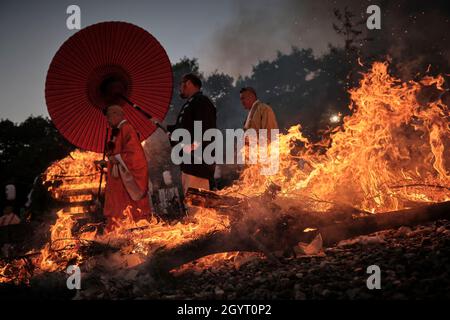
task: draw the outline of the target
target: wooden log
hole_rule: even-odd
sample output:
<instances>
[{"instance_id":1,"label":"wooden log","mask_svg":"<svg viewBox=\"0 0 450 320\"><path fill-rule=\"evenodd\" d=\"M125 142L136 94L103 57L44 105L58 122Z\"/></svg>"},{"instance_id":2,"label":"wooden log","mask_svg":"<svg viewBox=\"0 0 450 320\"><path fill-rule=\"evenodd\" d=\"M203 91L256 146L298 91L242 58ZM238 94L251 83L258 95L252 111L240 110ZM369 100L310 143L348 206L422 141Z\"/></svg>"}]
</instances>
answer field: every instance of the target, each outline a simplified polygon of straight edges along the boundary
<instances>
[{"instance_id":1,"label":"wooden log","mask_svg":"<svg viewBox=\"0 0 450 320\"><path fill-rule=\"evenodd\" d=\"M398 228L402 226L413 226L432 221L443 219L450 220L450 201L415 208L376 214L362 218L358 218L346 224L336 224L325 226L320 229L325 246L331 246L342 240L348 239L356 236L368 234L375 232L394 228Z\"/></svg>"},{"instance_id":2,"label":"wooden log","mask_svg":"<svg viewBox=\"0 0 450 320\"><path fill-rule=\"evenodd\" d=\"M206 208L212 208L216 209L222 207L229 208L233 206L242 204L243 200L239 198L227 196L220 195L212 191L194 188L189 188L185 196L185 200L188 205L198 206Z\"/></svg>"},{"instance_id":3,"label":"wooden log","mask_svg":"<svg viewBox=\"0 0 450 320\"><path fill-rule=\"evenodd\" d=\"M82 189L68 189L64 190L64 189L59 191L60 195L60 198L63 200L67 200L68 197L77 196L91 195L95 195L97 191L95 188L84 188Z\"/></svg>"},{"instance_id":4,"label":"wooden log","mask_svg":"<svg viewBox=\"0 0 450 320\"><path fill-rule=\"evenodd\" d=\"M70 208L77 207L81 207L88 208L91 206L95 205L95 204L94 200L89 200L85 201L77 201L71 202L59 201L55 201L53 204L54 207L59 209L63 209L65 213L66 212L70 212Z\"/></svg>"},{"instance_id":5,"label":"wooden log","mask_svg":"<svg viewBox=\"0 0 450 320\"><path fill-rule=\"evenodd\" d=\"M255 235L243 233L241 228L234 226L229 230L211 233L200 238L171 249L163 249L158 251L145 263L140 268L140 272L149 272L156 277L163 277L171 270L184 264L212 254L236 251L262 252L260 244L263 245L264 250L284 250L301 242L309 242L319 232L322 236L325 246L330 246L342 240L361 235L369 234L377 231L405 226L411 226L441 219L450 219L450 202L445 202L422 207L372 215L354 219L350 221L332 222L328 225L324 225L314 232L304 232L305 222L301 219L291 219L286 225L282 233L278 232L273 220L269 226L259 226L258 230L266 230Z\"/></svg>"}]
</instances>

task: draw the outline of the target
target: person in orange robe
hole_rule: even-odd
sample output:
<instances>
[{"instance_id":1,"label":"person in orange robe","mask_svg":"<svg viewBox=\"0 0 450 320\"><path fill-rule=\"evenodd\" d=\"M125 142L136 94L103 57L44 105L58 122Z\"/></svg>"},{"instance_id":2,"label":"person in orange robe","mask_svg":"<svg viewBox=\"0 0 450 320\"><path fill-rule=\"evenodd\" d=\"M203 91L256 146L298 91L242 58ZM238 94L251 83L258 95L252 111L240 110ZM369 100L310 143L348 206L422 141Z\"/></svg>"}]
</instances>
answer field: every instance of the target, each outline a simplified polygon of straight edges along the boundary
<instances>
[{"instance_id":1,"label":"person in orange robe","mask_svg":"<svg viewBox=\"0 0 450 320\"><path fill-rule=\"evenodd\" d=\"M130 205L130 212L135 221L142 219L148 218L151 212L148 195L148 166L144 151L141 144L136 131L132 126L125 118L123 108L117 105L114 105L107 108L106 117L112 129L112 133L108 144L106 153L108 157L105 196L104 215L107 219L107 224L106 229L110 230L120 225L120 220L125 217L124 211Z\"/></svg>"}]
</instances>

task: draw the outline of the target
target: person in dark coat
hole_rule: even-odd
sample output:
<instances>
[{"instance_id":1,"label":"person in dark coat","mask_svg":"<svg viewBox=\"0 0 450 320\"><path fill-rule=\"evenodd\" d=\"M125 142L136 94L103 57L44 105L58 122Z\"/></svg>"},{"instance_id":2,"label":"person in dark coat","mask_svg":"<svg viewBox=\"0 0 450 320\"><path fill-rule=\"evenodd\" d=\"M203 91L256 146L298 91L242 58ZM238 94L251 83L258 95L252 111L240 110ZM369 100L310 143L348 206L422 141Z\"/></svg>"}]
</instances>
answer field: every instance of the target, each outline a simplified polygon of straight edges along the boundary
<instances>
[{"instance_id":1,"label":"person in dark coat","mask_svg":"<svg viewBox=\"0 0 450 320\"><path fill-rule=\"evenodd\" d=\"M192 73L183 75L180 85L180 97L186 100L179 113L175 125L168 126L168 130L171 134L177 129L186 129L190 134L192 144L186 146L182 149L182 153L189 153L191 157L191 164L183 163L180 166L182 176L181 176L183 191L185 194L189 187L204 189L209 190L210 186L209 181L214 179L215 164L207 164L201 157L201 163L195 164L194 161L195 150L200 147L203 155L203 151L207 145L213 142L194 141L194 121L201 121L201 135L202 139L205 131L209 129L216 128L216 108L209 98L201 92L202 83L199 77ZM171 141L174 146L178 141Z\"/></svg>"}]
</instances>

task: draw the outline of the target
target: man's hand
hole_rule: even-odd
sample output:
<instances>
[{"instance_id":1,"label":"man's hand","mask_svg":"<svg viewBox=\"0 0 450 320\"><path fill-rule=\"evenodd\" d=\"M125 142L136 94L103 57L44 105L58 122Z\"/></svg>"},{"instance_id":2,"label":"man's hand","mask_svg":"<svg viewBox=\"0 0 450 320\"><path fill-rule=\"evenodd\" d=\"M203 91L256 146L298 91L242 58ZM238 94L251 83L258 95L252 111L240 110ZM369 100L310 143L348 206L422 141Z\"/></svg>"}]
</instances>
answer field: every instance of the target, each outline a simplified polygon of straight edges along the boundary
<instances>
[{"instance_id":1,"label":"man's hand","mask_svg":"<svg viewBox=\"0 0 450 320\"><path fill-rule=\"evenodd\" d=\"M183 148L183 152L188 153L190 153L195 150L200 146L197 142L192 143L194 144L189 145L185 145Z\"/></svg>"},{"instance_id":2,"label":"man's hand","mask_svg":"<svg viewBox=\"0 0 450 320\"><path fill-rule=\"evenodd\" d=\"M96 165L97 170L101 170L107 166L107 162L104 160L96 160L95 162L94 160L95 167Z\"/></svg>"}]
</instances>

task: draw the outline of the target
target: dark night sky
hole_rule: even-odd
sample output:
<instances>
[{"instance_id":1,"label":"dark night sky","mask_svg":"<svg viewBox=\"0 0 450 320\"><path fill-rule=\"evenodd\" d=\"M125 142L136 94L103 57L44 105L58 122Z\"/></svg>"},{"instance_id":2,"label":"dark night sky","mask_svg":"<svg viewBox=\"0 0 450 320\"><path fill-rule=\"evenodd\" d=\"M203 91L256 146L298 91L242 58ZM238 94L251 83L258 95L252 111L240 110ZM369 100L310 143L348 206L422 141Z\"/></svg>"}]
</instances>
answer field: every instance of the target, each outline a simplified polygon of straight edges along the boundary
<instances>
[{"instance_id":1,"label":"dark night sky","mask_svg":"<svg viewBox=\"0 0 450 320\"><path fill-rule=\"evenodd\" d=\"M77 31L66 28L66 8L71 4L78 4L81 9L81 26L84 27L101 21L114 20L126 21L139 25L154 35L166 49L172 62L176 62L184 56L200 56L202 46L206 43L212 27L219 26L229 18L231 3L219 1L190 1L189 7L181 5L187 1L87 1L83 0L69 1L0 1L0 39L2 46L0 53L0 81L2 101L0 108L0 118L6 118L15 121L22 121L31 114L36 115L47 115L44 97L44 89L46 73L52 58L62 43ZM208 12L217 12L217 15L212 15Z\"/></svg>"},{"instance_id":2,"label":"dark night sky","mask_svg":"<svg viewBox=\"0 0 450 320\"><path fill-rule=\"evenodd\" d=\"M275 58L277 50L288 52L293 44L300 48L312 48L317 56L327 51L328 44L342 45L342 41L332 29L334 7L343 9L347 4L358 15L367 16L365 10L369 4L377 4L377 1L335 0L245 0L212 1L204 0L127 1L109 0L45 1L0 0L0 40L2 47L0 54L0 80L1 92L0 119L9 119L16 122L22 121L30 115L48 115L45 104L44 91L46 72L53 56L64 41L77 31L66 29L66 9L71 3L81 6L81 23L83 27L102 21L115 20L127 21L139 25L154 35L166 49L171 62L175 63L185 56L199 58L200 68L206 75L216 70L233 75L248 74L258 61ZM411 36L415 29L408 30L408 26L414 23L414 19L403 14L404 8L395 5L390 1L380 0L382 13L390 12L390 16L382 22L382 32L392 33L392 40L401 43L401 37ZM414 26L424 38L429 38L433 31L427 29L427 25ZM400 55L405 48L395 47ZM447 15L438 9L436 15ZM419 34L417 44L422 41Z\"/></svg>"}]
</instances>

